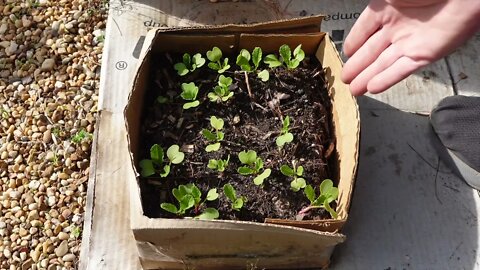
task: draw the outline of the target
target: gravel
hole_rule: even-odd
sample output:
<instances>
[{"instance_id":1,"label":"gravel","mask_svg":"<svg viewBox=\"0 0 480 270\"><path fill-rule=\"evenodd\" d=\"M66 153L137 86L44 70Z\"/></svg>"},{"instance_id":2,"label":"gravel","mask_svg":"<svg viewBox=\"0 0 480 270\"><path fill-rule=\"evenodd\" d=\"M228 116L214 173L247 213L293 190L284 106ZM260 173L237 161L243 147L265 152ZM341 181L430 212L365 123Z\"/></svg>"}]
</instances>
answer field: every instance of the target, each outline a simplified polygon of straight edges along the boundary
<instances>
[{"instance_id":1,"label":"gravel","mask_svg":"<svg viewBox=\"0 0 480 270\"><path fill-rule=\"evenodd\" d=\"M31 269L75 269L78 264L85 207L90 153L97 110L98 91L106 15L105 0L0 0L0 270Z\"/></svg>"}]
</instances>

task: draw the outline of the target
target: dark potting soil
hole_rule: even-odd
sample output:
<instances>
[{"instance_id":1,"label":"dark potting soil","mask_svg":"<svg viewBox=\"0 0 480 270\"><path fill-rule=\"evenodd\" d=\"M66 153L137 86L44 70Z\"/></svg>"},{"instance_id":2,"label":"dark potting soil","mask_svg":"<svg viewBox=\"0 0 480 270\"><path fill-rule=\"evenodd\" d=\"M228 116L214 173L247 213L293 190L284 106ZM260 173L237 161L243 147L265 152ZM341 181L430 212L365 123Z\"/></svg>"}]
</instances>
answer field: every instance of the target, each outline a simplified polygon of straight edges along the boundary
<instances>
[{"instance_id":1,"label":"dark potting soil","mask_svg":"<svg viewBox=\"0 0 480 270\"><path fill-rule=\"evenodd\" d=\"M149 148L156 143L166 149L173 144L179 145L185 154L185 159L180 165L173 165L170 173L165 179L158 176L141 179L142 204L146 215L152 218L162 217L169 218L177 217L159 207L164 201L178 205L171 190L181 184L194 183L202 192L204 199L209 188L217 188L220 195L218 200L208 202L203 206L217 208L221 219L263 222L265 218L295 219L298 211L310 204L302 190L298 192L292 191L290 185L292 179L280 173L280 166L284 164L292 166L292 161L304 167L303 177L314 187L317 193L319 184L325 179L332 177L335 169L332 156L335 146L331 117L331 103L326 88L322 66L314 56L307 56L297 69L289 70L281 67L270 70L270 80L264 83L253 73L244 74L232 60L236 57L229 56L231 68L222 75L233 78L231 89L235 95L226 102L211 102L206 96L217 84L219 74L205 65L192 73L182 77L173 69L173 65L181 60L181 55L158 55L152 67L151 78L152 82L146 96L141 128L141 158L149 158ZM256 186L253 182L254 176L243 176L236 172L241 165L237 154L245 150L254 150L264 162L264 168L271 168L272 173L264 182L263 186ZM207 153L204 148L210 143L201 134L201 129L210 129L210 116L222 118L225 123L223 130L225 136L219 151ZM181 85L183 83L195 82L199 89L197 98L201 103L198 107L185 110L181 106L186 102L180 97ZM223 193L222 188L225 183L232 184L238 195L243 195L247 199L240 211L232 210L230 203ZM280 134L282 126L282 118L290 116L290 131L294 136L293 142L287 144L282 148L277 147L275 140ZM221 174L206 167L210 159L226 159L229 154L231 158L227 169ZM324 209L316 209L306 214L305 219L323 219L330 217ZM154 100L160 95L170 97L170 102L162 104ZM193 210L184 215L192 217L196 215Z\"/></svg>"}]
</instances>

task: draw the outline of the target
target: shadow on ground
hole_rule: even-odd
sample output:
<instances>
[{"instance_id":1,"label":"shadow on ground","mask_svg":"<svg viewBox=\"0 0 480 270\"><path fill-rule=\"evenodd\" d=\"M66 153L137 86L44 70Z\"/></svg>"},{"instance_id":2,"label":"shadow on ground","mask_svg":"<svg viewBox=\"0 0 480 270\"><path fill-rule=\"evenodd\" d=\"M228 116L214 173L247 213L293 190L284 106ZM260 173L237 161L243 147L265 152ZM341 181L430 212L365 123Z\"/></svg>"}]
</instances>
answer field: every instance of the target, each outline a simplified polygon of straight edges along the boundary
<instances>
[{"instance_id":1,"label":"shadow on ground","mask_svg":"<svg viewBox=\"0 0 480 270\"><path fill-rule=\"evenodd\" d=\"M480 201L478 193L457 178L439 157L442 153L437 152L432 144L436 139L431 132L427 117L400 111L388 105L367 97L358 98L361 114L361 145L359 170L349 220L343 232L347 235L347 241L337 248L333 258L332 269L475 269L478 264L477 246L478 242L478 230L477 207Z\"/></svg>"}]
</instances>

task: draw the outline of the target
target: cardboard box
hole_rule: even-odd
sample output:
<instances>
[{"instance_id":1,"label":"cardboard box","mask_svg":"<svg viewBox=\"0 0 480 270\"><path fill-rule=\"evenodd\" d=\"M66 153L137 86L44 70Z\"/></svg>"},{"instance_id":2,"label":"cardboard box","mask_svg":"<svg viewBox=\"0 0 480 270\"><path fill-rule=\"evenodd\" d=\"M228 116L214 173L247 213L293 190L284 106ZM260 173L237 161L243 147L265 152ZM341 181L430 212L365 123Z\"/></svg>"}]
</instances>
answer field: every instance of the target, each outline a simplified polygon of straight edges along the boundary
<instances>
[{"instance_id":1,"label":"cardboard box","mask_svg":"<svg viewBox=\"0 0 480 270\"><path fill-rule=\"evenodd\" d=\"M243 48L251 50L256 46L260 46L265 53L277 51L281 44L287 44L294 47L301 43L306 54L315 54L324 67L329 91L332 101L332 111L335 134L337 143L338 171L335 181L339 183L339 196L336 209L339 215L337 220L307 221L300 222L267 218L265 223L220 220L208 221L185 219L152 219L144 216L141 204L138 173L136 179L131 179L131 227L136 240L143 269L238 269L245 269L250 266L260 268L324 268L328 266L330 257L336 245L344 241L346 237L339 233L347 218L356 174L359 142L359 116L357 104L346 86L339 80L342 63L333 43L327 35L319 30L322 16L250 25L230 25L211 27L172 29L158 29L150 31L146 37L133 87L125 113L128 134L129 148L134 169L139 162L139 141L140 119L144 102L144 93L149 84L150 64L155 54L161 52L205 52L215 46L220 47L225 54L234 53Z\"/></svg>"}]
</instances>

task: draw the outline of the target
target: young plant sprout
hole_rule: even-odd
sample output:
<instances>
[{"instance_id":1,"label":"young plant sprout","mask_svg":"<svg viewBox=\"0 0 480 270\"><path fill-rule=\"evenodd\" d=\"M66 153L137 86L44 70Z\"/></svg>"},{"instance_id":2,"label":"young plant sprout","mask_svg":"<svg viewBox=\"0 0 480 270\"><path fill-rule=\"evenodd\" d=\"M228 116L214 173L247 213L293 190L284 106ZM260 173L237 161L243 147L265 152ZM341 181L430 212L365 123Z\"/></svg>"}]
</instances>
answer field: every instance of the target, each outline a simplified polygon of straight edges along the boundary
<instances>
[{"instance_id":1,"label":"young plant sprout","mask_svg":"<svg viewBox=\"0 0 480 270\"><path fill-rule=\"evenodd\" d=\"M282 127L281 131L280 136L276 138L276 142L277 146L281 148L282 147L287 143L288 143L292 142L294 137L292 133L289 132L290 119L289 116L287 116L283 119L282 123Z\"/></svg>"},{"instance_id":2,"label":"young plant sprout","mask_svg":"<svg viewBox=\"0 0 480 270\"><path fill-rule=\"evenodd\" d=\"M88 141L93 139L93 135L85 130L84 129L80 129L71 139L71 141L76 144L79 144L83 142Z\"/></svg>"},{"instance_id":3,"label":"young plant sprout","mask_svg":"<svg viewBox=\"0 0 480 270\"><path fill-rule=\"evenodd\" d=\"M224 172L229 162L230 156L229 154L226 160L218 159L219 160L214 159L210 159L208 164L207 167L213 170L215 170L219 172Z\"/></svg>"},{"instance_id":4,"label":"young plant sprout","mask_svg":"<svg viewBox=\"0 0 480 270\"><path fill-rule=\"evenodd\" d=\"M182 92L180 96L185 100L191 102L188 102L183 105L183 109L187 109L195 107L196 107L201 103L197 100L196 100L199 89L195 84L196 83L193 82L189 83L182 83L181 88L182 88Z\"/></svg>"},{"instance_id":5,"label":"young plant sprout","mask_svg":"<svg viewBox=\"0 0 480 270\"><path fill-rule=\"evenodd\" d=\"M231 67L228 63L228 58L224 58L222 64L222 53L221 49L217 47L213 47L211 51L207 51L207 57L210 62L207 66L213 70L215 70L219 73L223 73Z\"/></svg>"},{"instance_id":6,"label":"young plant sprout","mask_svg":"<svg viewBox=\"0 0 480 270\"><path fill-rule=\"evenodd\" d=\"M162 147L155 143L150 150L150 159L145 159L140 161L141 173L141 177L146 177L151 176L157 173L162 177L166 177L170 173L171 165L174 164L180 164L184 159L184 153L179 150L181 148L177 145L170 146L167 150L167 154L168 162L164 163L164 151Z\"/></svg>"},{"instance_id":7,"label":"young plant sprout","mask_svg":"<svg viewBox=\"0 0 480 270\"><path fill-rule=\"evenodd\" d=\"M291 188L294 192L298 192L301 189L306 187L306 179L302 178L304 170L303 166L300 166L296 167L296 163L294 160L292 163L293 167L289 167L288 165L282 165L280 168L281 173L285 175L286 176L294 178L291 182Z\"/></svg>"},{"instance_id":8,"label":"young plant sprout","mask_svg":"<svg viewBox=\"0 0 480 270\"><path fill-rule=\"evenodd\" d=\"M232 185L228 183L223 186L223 190L225 195L229 200L231 202L231 206L233 210L240 211L240 210L243 206L246 199L244 196L238 196L237 198L236 192Z\"/></svg>"},{"instance_id":9,"label":"young plant sprout","mask_svg":"<svg viewBox=\"0 0 480 270\"><path fill-rule=\"evenodd\" d=\"M220 144L220 140L221 142L224 138L224 134L221 130L223 129L224 124L224 120L215 116L211 116L210 119L210 124L211 126L214 130L214 132L210 131L212 130L204 129L202 131L202 135L209 141L214 143L207 145L205 149L207 152L211 152L218 151L221 145Z\"/></svg>"},{"instance_id":10,"label":"young plant sprout","mask_svg":"<svg viewBox=\"0 0 480 270\"><path fill-rule=\"evenodd\" d=\"M219 79L217 87L216 85L213 92L209 92L208 94L208 98L213 102L224 102L231 98L232 97L234 93L229 90L231 89L229 89L231 85L233 80L229 77L224 77L226 76L220 74Z\"/></svg>"},{"instance_id":11,"label":"young plant sprout","mask_svg":"<svg viewBox=\"0 0 480 270\"><path fill-rule=\"evenodd\" d=\"M246 72L250 72L257 71L262 58L262 52L261 48L257 47L255 47L252 52L252 54L247 50L246 49L242 49L237 57L236 63L242 70ZM257 75L263 82L268 81L269 77L269 74L268 70L265 70L258 72ZM250 60L252 60L253 65L250 64Z\"/></svg>"},{"instance_id":12,"label":"young plant sprout","mask_svg":"<svg viewBox=\"0 0 480 270\"><path fill-rule=\"evenodd\" d=\"M332 218L337 218L338 214L331 208L330 203L336 200L339 193L338 188L333 186L333 182L329 178L322 181L319 187L320 194L317 196L314 189L311 185L307 185L304 190L305 195L310 200L310 205L299 212L297 216L297 220L299 218L303 219L306 213L311 210L317 208L323 208L327 210L330 214Z\"/></svg>"},{"instance_id":13,"label":"young plant sprout","mask_svg":"<svg viewBox=\"0 0 480 270\"><path fill-rule=\"evenodd\" d=\"M182 62L176 63L173 68L177 71L178 75L183 76L189 73L194 71L204 65L206 61L201 55L200 53L195 54L192 58L189 53L185 53L182 58Z\"/></svg>"},{"instance_id":14,"label":"young plant sprout","mask_svg":"<svg viewBox=\"0 0 480 270\"><path fill-rule=\"evenodd\" d=\"M193 183L190 183L186 185L180 185L172 190L172 193L178 202L179 206L169 203L161 203L161 208L169 212L180 216L185 214L186 210L193 208L196 218L201 219L215 219L219 217L218 210L212 208L208 208L204 209L202 213L200 213L206 201L213 201L217 199L219 195L216 188L210 189L207 193L206 197L202 201L202 194L199 188Z\"/></svg>"},{"instance_id":15,"label":"young plant sprout","mask_svg":"<svg viewBox=\"0 0 480 270\"><path fill-rule=\"evenodd\" d=\"M271 169L268 168L262 171L264 164L262 158L258 157L256 152L252 150L243 151L238 154L239 161L243 164L247 166L238 167L237 172L243 175L257 175L254 179L254 184L259 186L263 184L264 180L269 177L271 173Z\"/></svg>"},{"instance_id":16,"label":"young plant sprout","mask_svg":"<svg viewBox=\"0 0 480 270\"><path fill-rule=\"evenodd\" d=\"M264 62L266 64L271 68L272 68L284 65L289 69L294 69L299 66L300 62L305 58L305 53L301 48L301 44L296 47L293 53L293 59L292 57L291 48L285 44L280 47L279 51L280 55L280 59L274 54L270 54L265 57Z\"/></svg>"}]
</instances>

